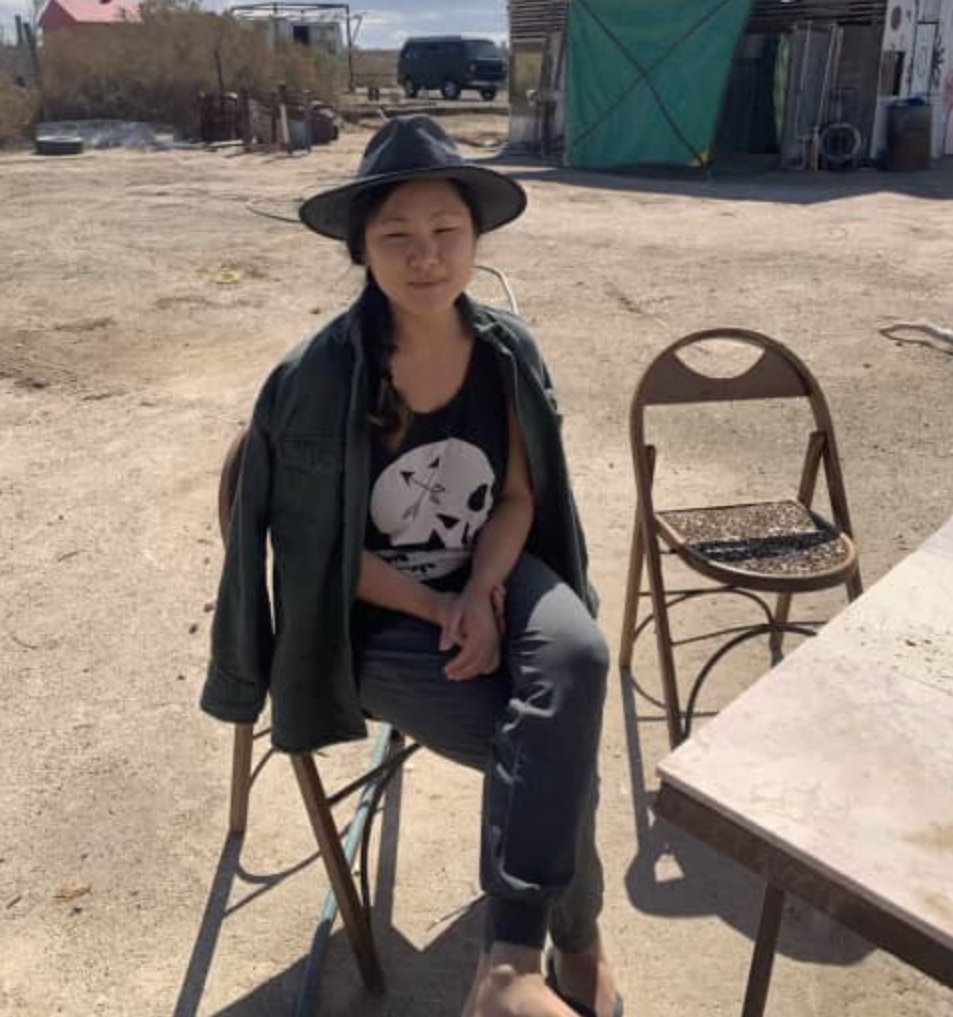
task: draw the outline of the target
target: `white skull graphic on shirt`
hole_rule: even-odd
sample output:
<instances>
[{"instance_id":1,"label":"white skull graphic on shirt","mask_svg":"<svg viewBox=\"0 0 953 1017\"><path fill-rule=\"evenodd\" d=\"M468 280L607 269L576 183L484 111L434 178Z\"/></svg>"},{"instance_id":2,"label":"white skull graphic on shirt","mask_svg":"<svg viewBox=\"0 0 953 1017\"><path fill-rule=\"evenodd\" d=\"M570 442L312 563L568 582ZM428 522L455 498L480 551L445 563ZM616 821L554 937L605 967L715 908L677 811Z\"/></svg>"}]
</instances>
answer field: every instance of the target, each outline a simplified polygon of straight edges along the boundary
<instances>
[{"instance_id":1,"label":"white skull graphic on shirt","mask_svg":"<svg viewBox=\"0 0 953 1017\"><path fill-rule=\"evenodd\" d=\"M382 472L374 485L370 501L370 517L379 531L387 536L392 549L380 552L381 557L400 569L423 579L435 579L449 574L467 563L475 536L488 517L493 505L492 491L495 475L487 457L481 449L468 442L453 438L419 446L399 457Z\"/></svg>"}]
</instances>

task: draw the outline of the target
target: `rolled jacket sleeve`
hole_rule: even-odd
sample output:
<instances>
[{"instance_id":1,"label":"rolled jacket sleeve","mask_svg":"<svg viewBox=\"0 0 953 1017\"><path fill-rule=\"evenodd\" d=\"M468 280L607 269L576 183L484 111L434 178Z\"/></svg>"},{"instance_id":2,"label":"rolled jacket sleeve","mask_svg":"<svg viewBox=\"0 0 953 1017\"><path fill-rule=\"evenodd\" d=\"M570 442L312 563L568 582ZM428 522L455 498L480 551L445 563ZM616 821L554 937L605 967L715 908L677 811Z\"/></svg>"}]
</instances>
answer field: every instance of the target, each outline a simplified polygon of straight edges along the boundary
<instances>
[{"instance_id":1,"label":"rolled jacket sleeve","mask_svg":"<svg viewBox=\"0 0 953 1017\"><path fill-rule=\"evenodd\" d=\"M212 629L210 662L201 700L202 709L218 719L237 723L255 722L267 698L274 643L274 634L267 579L267 544L271 483L271 446L265 426L256 414L246 435L238 484L233 503L225 557Z\"/></svg>"}]
</instances>

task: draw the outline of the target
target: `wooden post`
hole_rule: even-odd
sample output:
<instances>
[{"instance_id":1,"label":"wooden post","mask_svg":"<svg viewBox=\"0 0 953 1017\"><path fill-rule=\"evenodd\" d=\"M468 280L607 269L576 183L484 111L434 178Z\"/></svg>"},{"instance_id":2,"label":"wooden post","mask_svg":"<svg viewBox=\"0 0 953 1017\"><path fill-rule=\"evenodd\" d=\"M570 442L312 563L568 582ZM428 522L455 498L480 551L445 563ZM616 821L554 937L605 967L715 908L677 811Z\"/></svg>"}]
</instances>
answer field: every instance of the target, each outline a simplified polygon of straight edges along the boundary
<instances>
[{"instance_id":1,"label":"wooden post","mask_svg":"<svg viewBox=\"0 0 953 1017\"><path fill-rule=\"evenodd\" d=\"M348 90L352 95L356 89L353 56L353 37L351 23L351 18L349 5L345 5L345 19L347 50L348 72Z\"/></svg>"},{"instance_id":2,"label":"wooden post","mask_svg":"<svg viewBox=\"0 0 953 1017\"><path fill-rule=\"evenodd\" d=\"M291 140L288 117L288 97L287 88L284 83L280 83L278 87L279 135L281 147L290 154L293 150L292 140Z\"/></svg>"},{"instance_id":3,"label":"wooden post","mask_svg":"<svg viewBox=\"0 0 953 1017\"><path fill-rule=\"evenodd\" d=\"M46 118L45 98L43 92L42 73L34 34L30 25L22 20L17 16L18 36L22 34L22 38L26 40L26 46L30 56L35 86L40 93L40 116L41 120Z\"/></svg>"},{"instance_id":4,"label":"wooden post","mask_svg":"<svg viewBox=\"0 0 953 1017\"><path fill-rule=\"evenodd\" d=\"M247 88L241 88L239 92L238 103L239 130L243 144L244 151L249 152L252 147L251 122L251 114L249 94Z\"/></svg>"},{"instance_id":5,"label":"wooden post","mask_svg":"<svg viewBox=\"0 0 953 1017\"><path fill-rule=\"evenodd\" d=\"M304 141L306 150L309 154L312 149L312 100L310 90L303 91L303 102L304 132L305 130Z\"/></svg>"}]
</instances>

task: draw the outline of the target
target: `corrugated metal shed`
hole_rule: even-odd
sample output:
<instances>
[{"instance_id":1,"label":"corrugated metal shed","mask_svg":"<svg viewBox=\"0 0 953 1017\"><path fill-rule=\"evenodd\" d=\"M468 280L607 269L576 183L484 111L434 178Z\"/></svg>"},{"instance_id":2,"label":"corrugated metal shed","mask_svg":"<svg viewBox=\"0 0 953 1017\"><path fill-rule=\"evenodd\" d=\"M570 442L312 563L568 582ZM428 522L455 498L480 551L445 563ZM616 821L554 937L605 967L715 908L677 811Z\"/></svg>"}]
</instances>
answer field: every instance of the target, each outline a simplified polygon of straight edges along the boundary
<instances>
[{"instance_id":1,"label":"corrugated metal shed","mask_svg":"<svg viewBox=\"0 0 953 1017\"><path fill-rule=\"evenodd\" d=\"M842 25L860 25L881 24L885 21L886 0L756 0L751 11L748 32L765 32L786 28L796 22L819 21L835 22Z\"/></svg>"},{"instance_id":2,"label":"corrugated metal shed","mask_svg":"<svg viewBox=\"0 0 953 1017\"><path fill-rule=\"evenodd\" d=\"M568 0L509 0L508 5L509 15L510 41L511 45L533 43L542 44L550 33L561 30L565 23Z\"/></svg>"}]
</instances>

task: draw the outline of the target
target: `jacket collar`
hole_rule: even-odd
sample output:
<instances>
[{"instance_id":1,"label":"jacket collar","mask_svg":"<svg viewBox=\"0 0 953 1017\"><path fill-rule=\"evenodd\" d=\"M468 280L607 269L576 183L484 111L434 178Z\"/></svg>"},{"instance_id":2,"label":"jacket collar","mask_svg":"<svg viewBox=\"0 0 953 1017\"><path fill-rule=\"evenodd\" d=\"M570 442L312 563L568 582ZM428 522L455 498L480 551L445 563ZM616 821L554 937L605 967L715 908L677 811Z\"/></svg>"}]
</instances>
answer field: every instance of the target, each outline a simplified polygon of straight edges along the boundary
<instances>
[{"instance_id":1,"label":"jacket collar","mask_svg":"<svg viewBox=\"0 0 953 1017\"><path fill-rule=\"evenodd\" d=\"M477 338L486 338L491 337L495 330L495 322L489 308L472 300L465 292L458 300L458 305L465 320L472 329Z\"/></svg>"}]
</instances>

